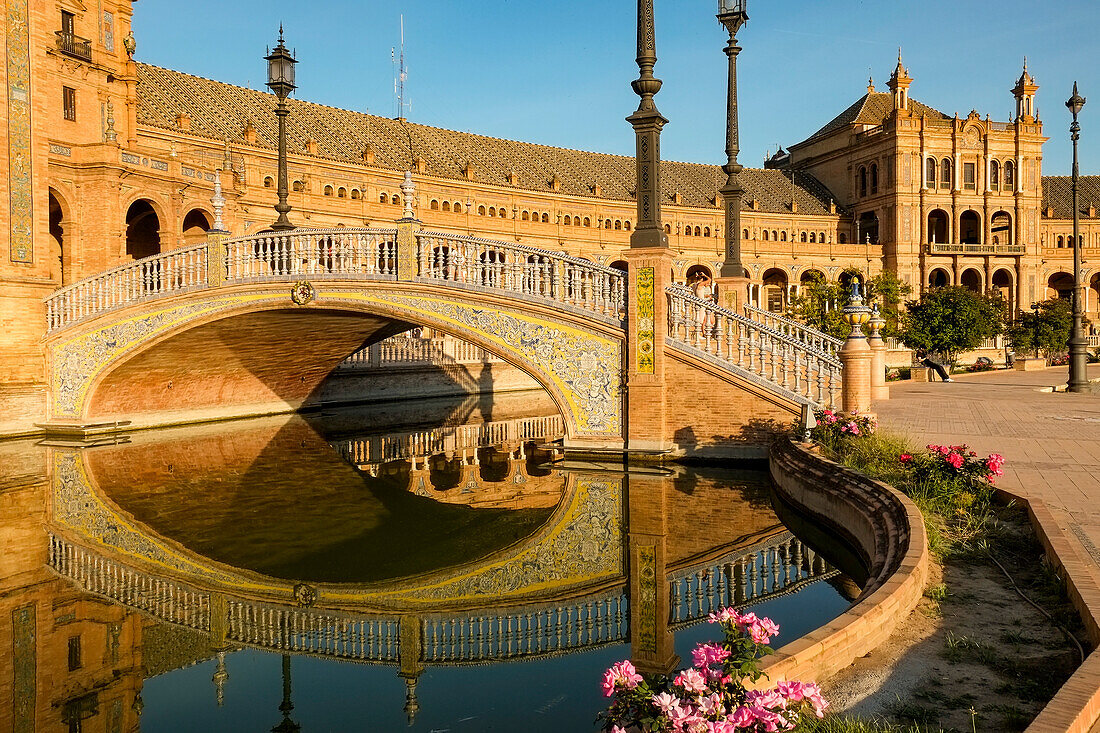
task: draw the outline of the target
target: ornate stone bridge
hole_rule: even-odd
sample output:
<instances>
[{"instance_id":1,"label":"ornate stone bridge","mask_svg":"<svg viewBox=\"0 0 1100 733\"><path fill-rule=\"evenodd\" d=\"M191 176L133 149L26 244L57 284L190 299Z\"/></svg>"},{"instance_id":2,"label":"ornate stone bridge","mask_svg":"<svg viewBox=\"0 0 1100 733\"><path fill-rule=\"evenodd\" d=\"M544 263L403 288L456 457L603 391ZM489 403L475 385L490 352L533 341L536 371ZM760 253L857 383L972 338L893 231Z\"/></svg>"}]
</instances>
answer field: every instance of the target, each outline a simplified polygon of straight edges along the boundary
<instances>
[{"instance_id":1,"label":"ornate stone bridge","mask_svg":"<svg viewBox=\"0 0 1100 733\"><path fill-rule=\"evenodd\" d=\"M212 233L205 242L128 264L56 291L46 302L50 394L47 429L58 432L95 430L120 423L141 427L293 409L301 405L338 363L365 345L417 325L429 326L480 346L526 371L548 391L562 412L567 446L620 449L630 443L629 398L624 387L628 370L660 361L666 386L663 409L647 432L690 446L750 439L757 423L786 422L805 405L837 404L841 371L834 344L792 322L748 309L745 314L730 312L681 288L670 287L656 308L651 268L632 268L632 275L563 254L509 243L418 230L416 222L402 220L394 229L298 230L234 238ZM627 317L638 317L637 343L628 343ZM682 410L704 398L707 409Z\"/></svg>"}]
</instances>

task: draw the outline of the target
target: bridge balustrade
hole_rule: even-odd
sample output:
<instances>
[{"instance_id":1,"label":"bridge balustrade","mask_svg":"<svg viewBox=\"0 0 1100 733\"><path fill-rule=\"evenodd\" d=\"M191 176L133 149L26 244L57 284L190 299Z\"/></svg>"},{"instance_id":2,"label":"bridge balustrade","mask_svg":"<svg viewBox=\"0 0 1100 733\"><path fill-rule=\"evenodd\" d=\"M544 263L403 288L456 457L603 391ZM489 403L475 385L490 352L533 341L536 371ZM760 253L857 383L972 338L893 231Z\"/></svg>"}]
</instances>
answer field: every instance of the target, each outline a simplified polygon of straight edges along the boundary
<instances>
[{"instance_id":1,"label":"bridge balustrade","mask_svg":"<svg viewBox=\"0 0 1100 733\"><path fill-rule=\"evenodd\" d=\"M621 271L599 265L583 259L530 247L474 237L436 233L417 233L418 255L421 277L500 289L525 295L546 298L587 310L619 318L624 308L625 280Z\"/></svg>"},{"instance_id":2,"label":"bridge balustrade","mask_svg":"<svg viewBox=\"0 0 1100 733\"><path fill-rule=\"evenodd\" d=\"M746 317L772 330L794 338L817 350L835 358L839 358L839 352L843 344L843 340L831 336L783 315L745 304L743 308Z\"/></svg>"},{"instance_id":3,"label":"bridge balustrade","mask_svg":"<svg viewBox=\"0 0 1100 733\"><path fill-rule=\"evenodd\" d=\"M741 368L779 388L797 399L818 406L837 407L842 383L842 365L838 358L816 348L794 336L781 332L719 306L711 301L698 298L681 288L671 288L666 292L669 300L668 323L668 339L681 347Z\"/></svg>"},{"instance_id":4,"label":"bridge balustrade","mask_svg":"<svg viewBox=\"0 0 1100 733\"><path fill-rule=\"evenodd\" d=\"M378 276L394 276L397 272L396 229L345 229L331 230L293 230L286 232L269 232L226 241L227 282L281 280L296 276L350 278Z\"/></svg>"}]
</instances>

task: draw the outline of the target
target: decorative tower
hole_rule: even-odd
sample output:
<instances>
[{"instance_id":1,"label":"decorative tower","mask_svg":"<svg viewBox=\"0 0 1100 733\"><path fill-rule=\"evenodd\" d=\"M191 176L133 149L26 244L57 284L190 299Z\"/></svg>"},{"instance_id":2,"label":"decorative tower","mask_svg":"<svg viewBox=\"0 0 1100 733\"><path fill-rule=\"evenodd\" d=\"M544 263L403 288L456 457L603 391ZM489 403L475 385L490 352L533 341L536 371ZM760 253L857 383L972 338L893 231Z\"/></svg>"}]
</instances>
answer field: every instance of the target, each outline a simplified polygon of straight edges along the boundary
<instances>
[{"instance_id":1,"label":"decorative tower","mask_svg":"<svg viewBox=\"0 0 1100 733\"><path fill-rule=\"evenodd\" d=\"M1030 123L1034 122L1036 118L1034 99L1035 93L1039 88L1028 71L1025 56L1023 66L1023 70L1021 75L1012 91L1016 101L1016 121Z\"/></svg>"},{"instance_id":2,"label":"decorative tower","mask_svg":"<svg viewBox=\"0 0 1100 733\"><path fill-rule=\"evenodd\" d=\"M899 47L898 63L889 80L888 86L893 95L894 103L894 110L900 113L905 113L909 111L908 98L908 89L912 80L902 62L901 51Z\"/></svg>"}]
</instances>

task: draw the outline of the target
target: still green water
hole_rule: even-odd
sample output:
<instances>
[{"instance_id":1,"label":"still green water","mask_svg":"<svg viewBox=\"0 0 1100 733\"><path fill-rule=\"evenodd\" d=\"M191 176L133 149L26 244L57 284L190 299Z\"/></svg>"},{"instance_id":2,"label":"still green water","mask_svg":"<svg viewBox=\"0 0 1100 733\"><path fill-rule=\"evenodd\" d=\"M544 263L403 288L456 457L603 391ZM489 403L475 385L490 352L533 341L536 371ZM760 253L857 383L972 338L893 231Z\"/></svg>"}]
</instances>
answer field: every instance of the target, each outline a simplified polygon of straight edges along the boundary
<instances>
[{"instance_id":1,"label":"still green water","mask_svg":"<svg viewBox=\"0 0 1100 733\"><path fill-rule=\"evenodd\" d=\"M621 467L563 463L553 447L561 426L546 410L499 412L489 420L454 417L445 404L426 403L400 417L367 408L146 432L98 446L0 445L3 489L9 507L0 529L11 541L2 573L17 639L21 629L36 640L13 655L15 696L32 694L32 703L15 704L14 717L86 730L529 731L593 731L595 714L606 705L597 685L605 667L632 654L631 619L657 611L639 601L639 548L656 548L656 591L671 600L658 616L656 634L685 659L696 642L715 637L705 618L709 610L733 603L778 620L784 644L842 613L859 588L785 528L772 507L766 473L710 467L626 474Z\"/></svg>"}]
</instances>

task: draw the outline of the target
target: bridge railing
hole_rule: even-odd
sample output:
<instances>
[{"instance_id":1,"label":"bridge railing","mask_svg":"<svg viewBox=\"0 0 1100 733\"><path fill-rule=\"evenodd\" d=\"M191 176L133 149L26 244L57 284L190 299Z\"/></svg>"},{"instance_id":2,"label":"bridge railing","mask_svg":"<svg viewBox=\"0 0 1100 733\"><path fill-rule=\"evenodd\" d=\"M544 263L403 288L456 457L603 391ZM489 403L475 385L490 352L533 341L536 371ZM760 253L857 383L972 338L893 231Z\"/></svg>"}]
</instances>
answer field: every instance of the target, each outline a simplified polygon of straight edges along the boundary
<instances>
[{"instance_id":1,"label":"bridge railing","mask_svg":"<svg viewBox=\"0 0 1100 733\"><path fill-rule=\"evenodd\" d=\"M838 358L815 348L794 337L772 329L748 318L723 308L709 300L699 299L679 287L666 291L669 302L668 323L668 336L670 340L704 353L709 356L744 369L792 395L819 406L837 407L842 384L842 365Z\"/></svg>"},{"instance_id":2,"label":"bridge railing","mask_svg":"<svg viewBox=\"0 0 1100 733\"><path fill-rule=\"evenodd\" d=\"M285 279L297 276L351 278L397 275L396 229L343 228L339 229L298 229L281 232L268 232L226 241L227 282L247 282Z\"/></svg>"},{"instance_id":3,"label":"bridge railing","mask_svg":"<svg viewBox=\"0 0 1100 733\"><path fill-rule=\"evenodd\" d=\"M420 365L478 364L501 362L502 359L476 345L453 338L418 338L403 336L393 336L354 353L337 366L342 369L352 370L382 368L397 366Z\"/></svg>"},{"instance_id":4,"label":"bridge railing","mask_svg":"<svg viewBox=\"0 0 1100 733\"><path fill-rule=\"evenodd\" d=\"M839 351L843 345L843 340L834 337L783 315L745 304L743 308L746 317L772 330L794 338L817 350L838 358Z\"/></svg>"},{"instance_id":5,"label":"bridge railing","mask_svg":"<svg viewBox=\"0 0 1100 733\"><path fill-rule=\"evenodd\" d=\"M119 306L152 297L206 286L208 269L206 243L171 251L125 264L55 291L46 300L47 327L51 331L81 319Z\"/></svg>"},{"instance_id":6,"label":"bridge railing","mask_svg":"<svg viewBox=\"0 0 1100 733\"><path fill-rule=\"evenodd\" d=\"M524 295L540 297L618 318L624 309L625 279L621 271L599 265L586 260L546 250L468 236L425 232L417 234L420 276L506 290Z\"/></svg>"}]
</instances>

